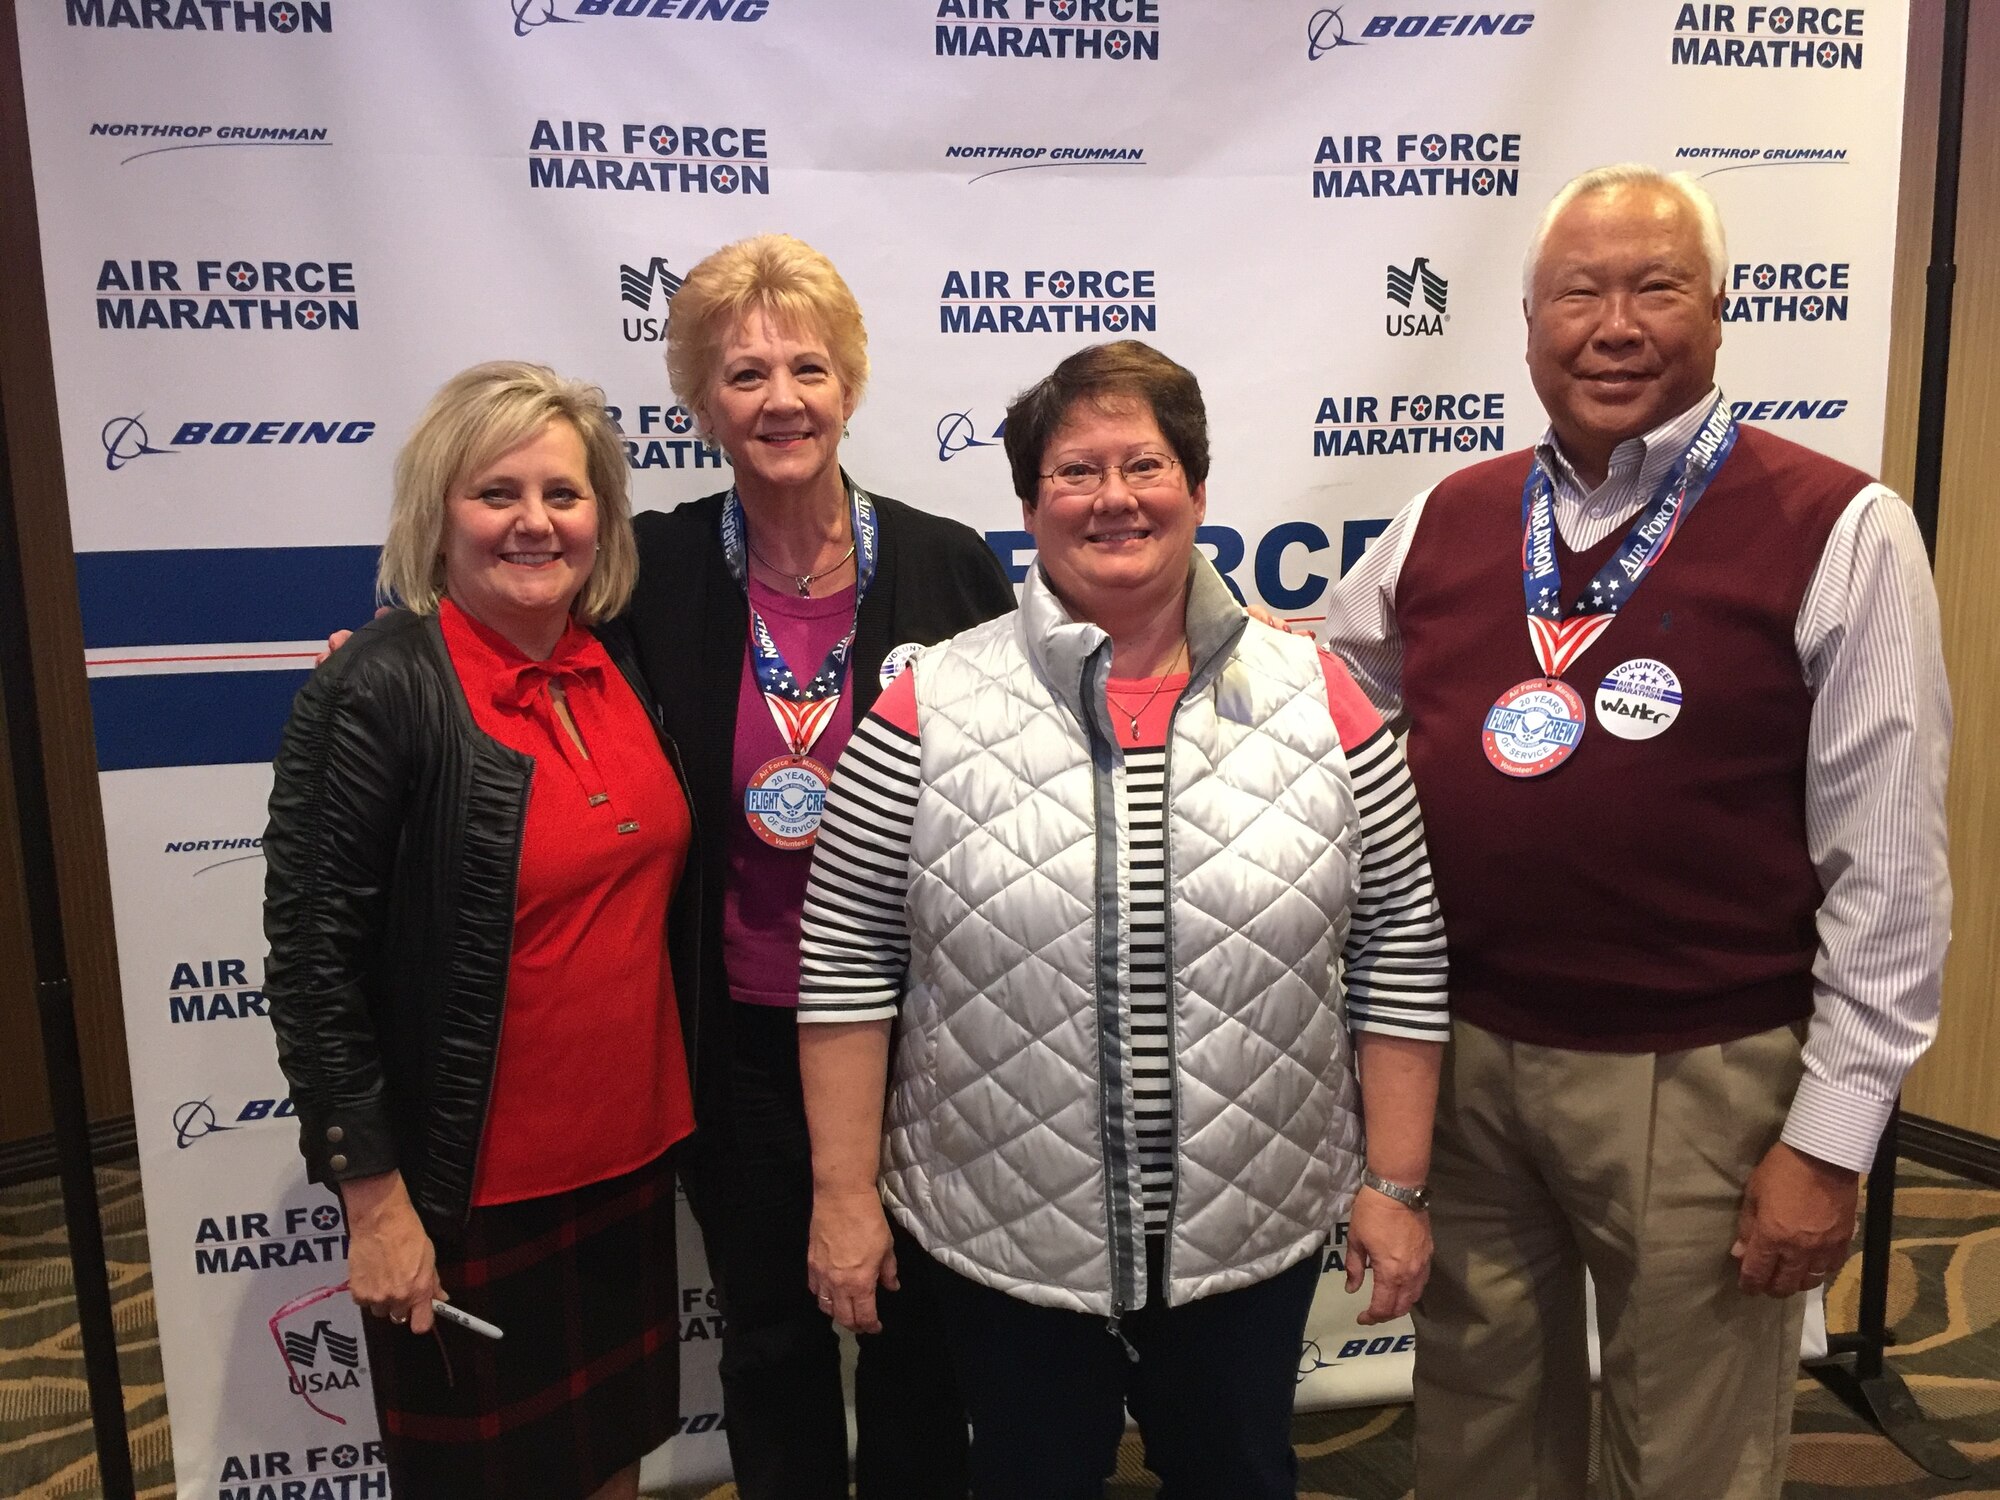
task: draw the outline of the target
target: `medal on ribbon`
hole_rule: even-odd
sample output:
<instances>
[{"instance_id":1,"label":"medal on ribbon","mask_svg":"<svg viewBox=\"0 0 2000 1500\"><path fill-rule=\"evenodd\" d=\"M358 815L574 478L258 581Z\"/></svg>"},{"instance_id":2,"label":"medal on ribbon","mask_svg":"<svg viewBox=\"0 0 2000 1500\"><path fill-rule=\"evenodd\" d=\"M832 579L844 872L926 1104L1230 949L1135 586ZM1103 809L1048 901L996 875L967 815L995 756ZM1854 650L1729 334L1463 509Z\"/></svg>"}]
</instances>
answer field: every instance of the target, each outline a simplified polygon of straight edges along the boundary
<instances>
[{"instance_id":1,"label":"medal on ribbon","mask_svg":"<svg viewBox=\"0 0 2000 1500\"><path fill-rule=\"evenodd\" d=\"M815 842L831 777L829 770L809 753L839 708L842 684L857 631L859 605L875 576L879 550L873 503L865 493L850 484L849 493L857 572L856 618L810 679L802 684L786 662L760 612L749 604L749 641L752 666L762 696L789 753L766 762L750 778L744 793L744 813L753 831L766 843L784 850L808 849ZM733 489L723 505L722 536L726 564L748 598L747 529L740 501Z\"/></svg>"},{"instance_id":2,"label":"medal on ribbon","mask_svg":"<svg viewBox=\"0 0 2000 1500\"><path fill-rule=\"evenodd\" d=\"M1555 541L1552 478L1538 457L1523 485L1521 559L1528 634L1543 677L1516 684L1500 696L1482 723L1482 747L1495 769L1514 777L1539 777L1564 762L1580 745L1587 717L1582 699L1558 678L1601 636L1666 551L1735 443L1738 430L1725 398L1719 397L1698 433L1636 517L1622 541L1566 613ZM1672 709L1679 709L1679 682L1672 679Z\"/></svg>"}]
</instances>

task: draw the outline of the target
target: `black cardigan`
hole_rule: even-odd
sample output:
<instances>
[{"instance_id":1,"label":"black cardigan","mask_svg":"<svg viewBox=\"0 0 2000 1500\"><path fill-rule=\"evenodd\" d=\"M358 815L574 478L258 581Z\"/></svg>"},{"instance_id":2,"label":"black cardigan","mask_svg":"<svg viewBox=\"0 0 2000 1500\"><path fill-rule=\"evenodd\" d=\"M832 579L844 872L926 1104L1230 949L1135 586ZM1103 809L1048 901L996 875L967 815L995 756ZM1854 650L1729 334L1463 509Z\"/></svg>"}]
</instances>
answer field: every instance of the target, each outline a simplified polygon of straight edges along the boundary
<instances>
[{"instance_id":1,"label":"black cardigan","mask_svg":"<svg viewBox=\"0 0 2000 1500\"><path fill-rule=\"evenodd\" d=\"M641 580L622 622L630 631L640 666L683 758L702 862L701 969L695 1064L698 1122L712 1126L726 1113L730 1011L722 945L723 892L730 820L742 816L731 784L737 709L749 626L743 591L728 571L719 539L724 493L635 517ZM875 495L880 543L875 581L861 604L851 667L854 719L857 724L880 694L879 669L889 651L903 643L931 644L1015 608L1015 592L995 554L969 526Z\"/></svg>"}]
</instances>

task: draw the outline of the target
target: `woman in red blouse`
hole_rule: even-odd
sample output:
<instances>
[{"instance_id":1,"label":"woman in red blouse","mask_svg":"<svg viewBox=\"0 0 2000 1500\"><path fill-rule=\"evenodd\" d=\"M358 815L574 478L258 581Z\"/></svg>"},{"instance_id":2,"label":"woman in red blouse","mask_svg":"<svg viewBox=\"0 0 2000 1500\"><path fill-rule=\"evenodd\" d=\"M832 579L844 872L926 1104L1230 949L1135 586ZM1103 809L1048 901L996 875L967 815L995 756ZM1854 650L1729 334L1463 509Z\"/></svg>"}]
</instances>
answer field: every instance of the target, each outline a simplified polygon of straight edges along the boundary
<instances>
[{"instance_id":1,"label":"woman in red blouse","mask_svg":"<svg viewBox=\"0 0 2000 1500\"><path fill-rule=\"evenodd\" d=\"M463 372L437 394L399 458L381 590L401 606L356 635L301 690L277 761L266 850L267 993L311 1178L336 1185L348 1214L351 1294L362 1307L389 1469L398 1494L549 1499L636 1495L638 1459L676 1430L678 1388L674 1196L667 1152L692 1129L691 1092L669 936L693 830L672 747L620 637L593 629L622 610L637 576L623 452L599 392L534 365L495 362ZM436 1300L501 1328L502 1342L433 1316Z\"/></svg>"}]
</instances>

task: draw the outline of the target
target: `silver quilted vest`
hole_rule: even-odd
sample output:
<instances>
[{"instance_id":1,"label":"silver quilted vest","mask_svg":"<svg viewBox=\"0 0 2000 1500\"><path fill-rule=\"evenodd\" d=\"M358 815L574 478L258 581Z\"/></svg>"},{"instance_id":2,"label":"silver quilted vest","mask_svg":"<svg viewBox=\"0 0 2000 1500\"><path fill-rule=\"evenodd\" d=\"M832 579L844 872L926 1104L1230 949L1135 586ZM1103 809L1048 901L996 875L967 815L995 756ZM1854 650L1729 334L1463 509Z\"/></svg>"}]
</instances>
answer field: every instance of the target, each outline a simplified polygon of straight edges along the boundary
<instances>
[{"instance_id":1,"label":"silver quilted vest","mask_svg":"<svg viewBox=\"0 0 2000 1500\"><path fill-rule=\"evenodd\" d=\"M958 1272L1034 1303L1114 1316L1147 1300L1142 1193L1130 1093L1128 851L1119 830L1126 769L1103 707L1112 646L1101 628L1072 621L1035 569L1017 611L921 654L915 669L922 760L907 900L913 950L894 1063L883 1180L889 1207L931 1254ZM1167 866L1177 1177L1164 1272L1173 1305L1267 1279L1312 1252L1352 1202L1363 1157L1356 1082L1337 969L1357 874L1357 813L1312 644L1251 623L1206 558L1196 553L1187 615L1192 674L1169 733Z\"/></svg>"}]
</instances>

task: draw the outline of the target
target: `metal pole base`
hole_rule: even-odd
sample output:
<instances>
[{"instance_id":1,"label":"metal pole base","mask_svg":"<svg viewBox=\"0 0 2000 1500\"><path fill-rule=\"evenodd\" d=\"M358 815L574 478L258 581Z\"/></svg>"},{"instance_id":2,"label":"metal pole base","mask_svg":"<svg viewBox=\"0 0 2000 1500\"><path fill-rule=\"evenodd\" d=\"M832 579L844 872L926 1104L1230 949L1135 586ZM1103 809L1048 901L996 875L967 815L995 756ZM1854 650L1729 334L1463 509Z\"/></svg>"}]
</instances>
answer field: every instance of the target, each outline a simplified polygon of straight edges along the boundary
<instances>
[{"instance_id":1,"label":"metal pole base","mask_svg":"<svg viewBox=\"0 0 2000 1500\"><path fill-rule=\"evenodd\" d=\"M1877 1376L1862 1378L1844 1364L1829 1362L1809 1366L1809 1372L1859 1416L1870 1423L1917 1464L1933 1475L1947 1479L1962 1479L1970 1476L1975 1466L1929 1423L1911 1391L1899 1374L1887 1369Z\"/></svg>"}]
</instances>

